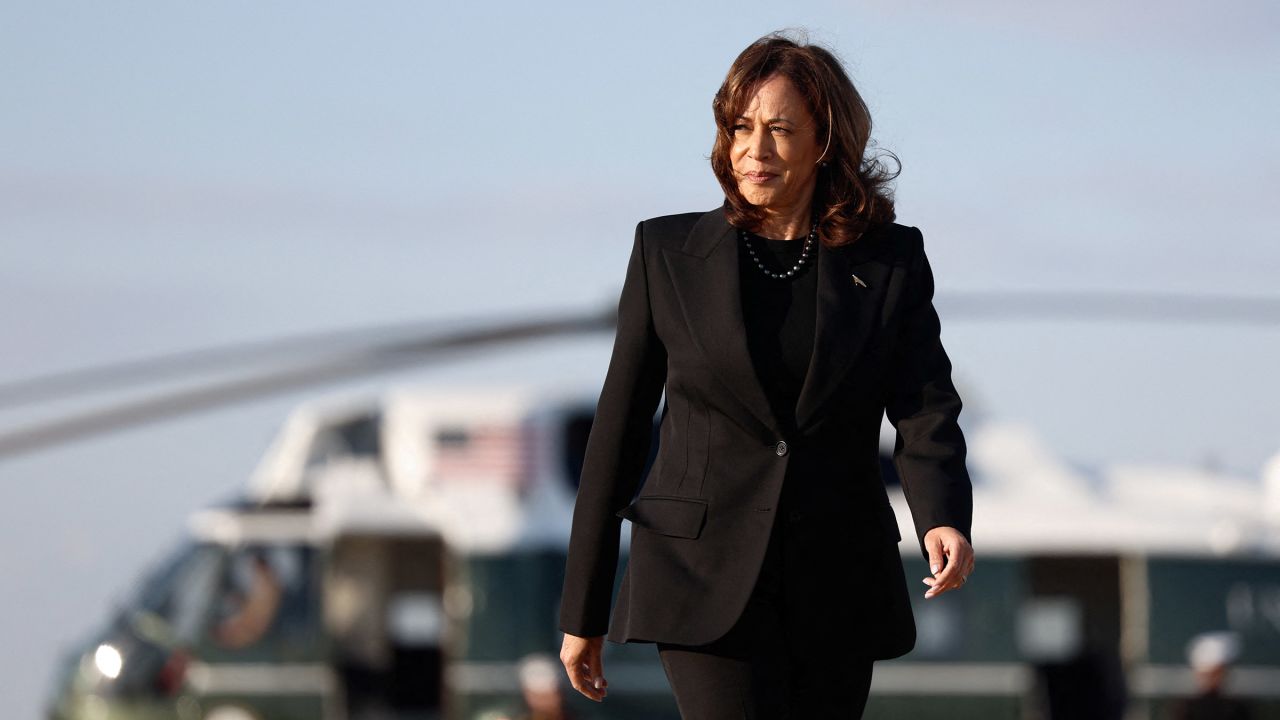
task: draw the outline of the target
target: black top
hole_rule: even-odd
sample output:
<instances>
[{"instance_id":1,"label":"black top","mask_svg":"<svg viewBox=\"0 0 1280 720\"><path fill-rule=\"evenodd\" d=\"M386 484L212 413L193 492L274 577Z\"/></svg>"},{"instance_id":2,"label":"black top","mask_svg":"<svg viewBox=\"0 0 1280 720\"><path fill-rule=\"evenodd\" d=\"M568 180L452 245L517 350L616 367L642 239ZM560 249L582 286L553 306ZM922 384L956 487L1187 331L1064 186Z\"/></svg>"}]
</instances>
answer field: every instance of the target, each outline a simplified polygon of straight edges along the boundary
<instances>
[{"instance_id":1,"label":"black top","mask_svg":"<svg viewBox=\"0 0 1280 720\"><path fill-rule=\"evenodd\" d=\"M817 239L813 244L805 263L794 276L780 279L766 275L755 262L739 232L737 240L740 244L739 267L742 306L748 345L754 367L784 433L795 430L795 408L811 357L815 332ZM748 233L749 246L764 265L773 272L785 272L793 267L802 254L805 238L790 240L775 240Z\"/></svg>"}]
</instances>

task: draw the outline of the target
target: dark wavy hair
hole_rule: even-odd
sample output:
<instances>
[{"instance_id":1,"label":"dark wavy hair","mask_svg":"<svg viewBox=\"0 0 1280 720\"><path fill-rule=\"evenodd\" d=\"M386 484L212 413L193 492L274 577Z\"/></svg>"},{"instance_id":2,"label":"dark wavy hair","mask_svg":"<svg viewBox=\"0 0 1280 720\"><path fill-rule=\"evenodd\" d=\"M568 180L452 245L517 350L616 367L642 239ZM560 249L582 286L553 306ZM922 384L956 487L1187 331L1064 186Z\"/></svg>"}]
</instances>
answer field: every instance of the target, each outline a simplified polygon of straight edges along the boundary
<instances>
[{"instance_id":1,"label":"dark wavy hair","mask_svg":"<svg viewBox=\"0 0 1280 720\"><path fill-rule=\"evenodd\" d=\"M808 42L804 34L778 31L758 39L739 54L714 97L712 105L717 131L710 159L713 171L727 196L726 218L732 225L758 231L765 214L762 208L750 204L739 191L729 155L734 141L732 128L760 84L777 74L786 76L804 98L816 125L816 137L828 147L819 167L813 201L813 213L821 242L832 247L854 242L871 223L891 222L896 216L891 183L901 171L901 163L893 152L881 151L892 159L897 169L889 170L879 155L867 156L872 124L868 107L832 51Z\"/></svg>"}]
</instances>

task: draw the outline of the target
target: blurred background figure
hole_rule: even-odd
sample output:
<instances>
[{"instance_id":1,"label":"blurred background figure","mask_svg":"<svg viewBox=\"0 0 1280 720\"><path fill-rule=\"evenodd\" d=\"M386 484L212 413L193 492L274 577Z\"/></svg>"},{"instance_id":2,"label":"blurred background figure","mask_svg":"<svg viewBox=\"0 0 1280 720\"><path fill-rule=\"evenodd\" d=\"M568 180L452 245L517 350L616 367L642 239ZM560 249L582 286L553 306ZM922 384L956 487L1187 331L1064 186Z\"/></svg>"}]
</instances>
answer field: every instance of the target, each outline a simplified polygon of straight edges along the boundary
<instances>
[{"instance_id":1,"label":"blurred background figure","mask_svg":"<svg viewBox=\"0 0 1280 720\"><path fill-rule=\"evenodd\" d=\"M518 675L522 698L520 705L508 711L488 713L481 716L485 720L576 720L577 716L566 709L560 681L562 667L549 654L535 653L522 658L518 668Z\"/></svg>"},{"instance_id":2,"label":"blurred background figure","mask_svg":"<svg viewBox=\"0 0 1280 720\"><path fill-rule=\"evenodd\" d=\"M574 716L565 708L560 681L560 665L551 656L543 654L535 654L524 657L519 666L519 677L522 696L525 707L513 715L512 720L571 720Z\"/></svg>"},{"instance_id":3,"label":"blurred background figure","mask_svg":"<svg viewBox=\"0 0 1280 720\"><path fill-rule=\"evenodd\" d=\"M282 598L282 586L266 557L258 551L248 557L248 567L243 563L235 569L243 571L232 575L228 582L237 582L248 587L232 586L227 588L224 600L227 610L214 629L215 640L225 648L238 649L248 647L261 639L275 618Z\"/></svg>"},{"instance_id":4,"label":"blurred background figure","mask_svg":"<svg viewBox=\"0 0 1280 720\"><path fill-rule=\"evenodd\" d=\"M1181 701L1175 705L1171 717L1175 720L1249 720L1253 716L1244 702L1224 696L1224 687L1228 669L1240 654L1240 636L1233 632L1210 632L1196 636L1188 645L1188 661L1195 673L1197 689L1195 696Z\"/></svg>"}]
</instances>

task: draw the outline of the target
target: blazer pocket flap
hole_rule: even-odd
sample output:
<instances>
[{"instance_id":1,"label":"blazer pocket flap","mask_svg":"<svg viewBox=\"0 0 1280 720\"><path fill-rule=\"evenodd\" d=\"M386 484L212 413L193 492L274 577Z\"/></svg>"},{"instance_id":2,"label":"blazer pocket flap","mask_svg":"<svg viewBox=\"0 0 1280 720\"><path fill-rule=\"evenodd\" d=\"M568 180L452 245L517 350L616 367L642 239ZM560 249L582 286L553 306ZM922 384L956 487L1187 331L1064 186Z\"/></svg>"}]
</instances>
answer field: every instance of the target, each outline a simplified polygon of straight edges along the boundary
<instances>
[{"instance_id":1,"label":"blazer pocket flap","mask_svg":"<svg viewBox=\"0 0 1280 720\"><path fill-rule=\"evenodd\" d=\"M668 536L692 539L698 537L702 528L708 504L705 500L670 496L643 496L637 498L628 506L615 514L619 517L627 519L649 531Z\"/></svg>"}]
</instances>

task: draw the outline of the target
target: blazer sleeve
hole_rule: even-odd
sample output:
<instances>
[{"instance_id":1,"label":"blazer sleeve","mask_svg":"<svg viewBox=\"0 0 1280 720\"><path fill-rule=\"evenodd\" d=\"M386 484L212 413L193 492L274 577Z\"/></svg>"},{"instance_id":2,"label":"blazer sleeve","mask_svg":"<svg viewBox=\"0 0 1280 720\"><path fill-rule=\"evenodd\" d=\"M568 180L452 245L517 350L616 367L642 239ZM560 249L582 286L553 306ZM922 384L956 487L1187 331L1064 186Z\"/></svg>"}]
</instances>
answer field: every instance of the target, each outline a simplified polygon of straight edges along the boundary
<instances>
[{"instance_id":1,"label":"blazer sleeve","mask_svg":"<svg viewBox=\"0 0 1280 720\"><path fill-rule=\"evenodd\" d=\"M893 457L912 515L922 555L929 560L923 537L934 527L949 526L958 529L971 543L972 505L972 485L966 466L967 444L957 421L963 404L951 378L952 365L941 341L940 321L932 302L935 287L933 274L925 252L922 232L913 226L911 240L912 256L905 288L903 313L890 368L886 414L897 431Z\"/></svg>"},{"instance_id":2,"label":"blazer sleeve","mask_svg":"<svg viewBox=\"0 0 1280 720\"><path fill-rule=\"evenodd\" d=\"M589 435L574 508L560 611L560 630L583 638L606 634L617 565L621 519L615 514L629 504L637 490L651 445L653 417L666 381L667 353L656 333L650 309L642 222L637 225L635 239L618 305L616 334L613 351Z\"/></svg>"}]
</instances>

